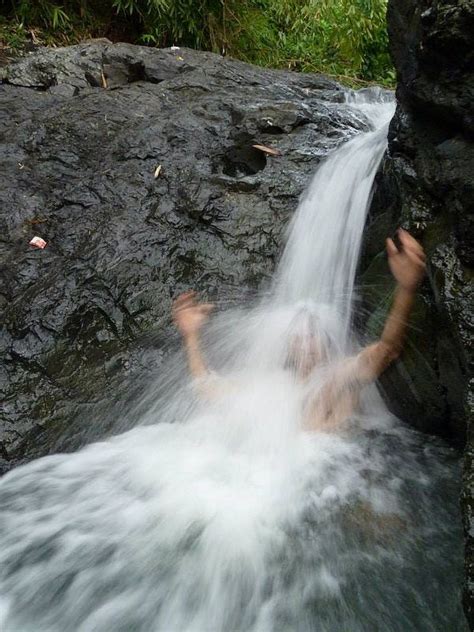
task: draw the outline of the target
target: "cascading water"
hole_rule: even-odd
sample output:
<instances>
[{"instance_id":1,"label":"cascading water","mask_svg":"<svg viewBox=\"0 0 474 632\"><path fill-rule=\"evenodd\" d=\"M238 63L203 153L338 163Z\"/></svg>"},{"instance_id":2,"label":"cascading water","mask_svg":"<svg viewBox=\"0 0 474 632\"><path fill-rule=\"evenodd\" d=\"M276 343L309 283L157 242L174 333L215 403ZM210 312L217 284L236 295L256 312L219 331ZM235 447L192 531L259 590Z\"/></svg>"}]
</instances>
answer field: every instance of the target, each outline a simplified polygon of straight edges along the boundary
<instances>
[{"instance_id":1,"label":"cascading water","mask_svg":"<svg viewBox=\"0 0 474 632\"><path fill-rule=\"evenodd\" d=\"M335 343L338 356L347 354L353 344L349 335L354 275L373 177L385 147L385 128L392 104L355 102L379 128L345 143L318 171L295 217L272 293L255 309L220 314L206 331L206 352L218 374L210 378L220 392L218 397L200 399L195 388L179 385L164 397L149 395L149 411L136 429L72 455L49 456L14 470L0 482L0 608L0 628L6 632L146 632L269 631L354 632L461 631L464 625L460 604L461 540L457 503L459 466L456 454L440 442L405 428L387 412L374 390L369 389L348 433L305 432L301 428L302 389L284 365L285 333L301 306L310 304L318 313L320 326Z\"/></svg>"},{"instance_id":2,"label":"cascading water","mask_svg":"<svg viewBox=\"0 0 474 632\"><path fill-rule=\"evenodd\" d=\"M339 308L339 312L345 321L349 318L352 301L352 292L369 199L376 170L386 148L386 135L393 108L392 103L383 103L372 104L369 110L371 117L378 125L374 131L361 135L346 144L325 161L316 174L304 197L290 226L287 245L277 272L275 284L275 300L292 303L307 299L327 303Z\"/></svg>"}]
</instances>

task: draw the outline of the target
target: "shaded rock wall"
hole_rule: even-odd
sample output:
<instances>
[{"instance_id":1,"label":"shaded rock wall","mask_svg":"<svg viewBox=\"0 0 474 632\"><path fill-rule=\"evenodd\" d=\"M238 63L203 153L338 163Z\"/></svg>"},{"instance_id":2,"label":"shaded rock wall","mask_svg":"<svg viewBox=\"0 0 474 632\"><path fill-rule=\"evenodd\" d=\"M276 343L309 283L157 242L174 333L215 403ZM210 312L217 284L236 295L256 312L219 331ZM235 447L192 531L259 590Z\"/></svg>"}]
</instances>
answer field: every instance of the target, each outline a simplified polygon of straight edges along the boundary
<instances>
[{"instance_id":1,"label":"shaded rock wall","mask_svg":"<svg viewBox=\"0 0 474 632\"><path fill-rule=\"evenodd\" d=\"M124 429L135 421L125 413L129 395L151 375L158 375L169 342L178 345L169 317L171 298L185 289L196 288L226 304L249 297L271 275L282 241L282 231L319 161L348 137L366 127L365 119L345 105L342 87L322 77L265 70L210 54L181 49L162 51L128 45L95 44L40 51L7 67L1 88L0 253L1 276L0 303L5 322L1 335L0 389L3 403L0 433L4 469L22 459L60 450L70 450L106 433ZM255 142L279 148L282 156L270 157L252 147ZM35 250L27 245L35 233L49 241L46 250Z\"/></svg>"},{"instance_id":2,"label":"shaded rock wall","mask_svg":"<svg viewBox=\"0 0 474 632\"><path fill-rule=\"evenodd\" d=\"M465 612L474 628L474 434L472 428L472 391L468 384L472 369L472 289L474 182L474 36L474 4L469 0L390 0L388 22L392 55L398 72L397 111L390 128L388 153L380 171L367 229L366 247L362 263L362 282L369 286L364 296L365 306L373 313L368 329L378 330L390 296L386 290L388 278L385 260L380 250L380 238L401 224L413 232L424 244L428 257L428 276L419 297L406 352L402 362L388 372L382 380L390 406L398 415L425 431L444 435L461 446L466 442L463 505L466 539Z\"/></svg>"}]
</instances>

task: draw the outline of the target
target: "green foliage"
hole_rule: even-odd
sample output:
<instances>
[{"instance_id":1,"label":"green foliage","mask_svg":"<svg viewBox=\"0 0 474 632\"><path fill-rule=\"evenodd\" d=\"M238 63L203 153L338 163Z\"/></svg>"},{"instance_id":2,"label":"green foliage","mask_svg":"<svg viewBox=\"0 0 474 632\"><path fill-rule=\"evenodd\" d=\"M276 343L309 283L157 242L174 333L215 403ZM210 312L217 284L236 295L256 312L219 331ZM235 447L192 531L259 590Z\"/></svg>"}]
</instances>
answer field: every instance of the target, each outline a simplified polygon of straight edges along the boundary
<instances>
[{"instance_id":1,"label":"green foliage","mask_svg":"<svg viewBox=\"0 0 474 632\"><path fill-rule=\"evenodd\" d=\"M54 29L62 29L66 26L70 19L68 15L62 7L48 0L36 0L34 3L29 0L20 0L17 4L16 12L21 21L28 23L33 23Z\"/></svg>"},{"instance_id":2,"label":"green foliage","mask_svg":"<svg viewBox=\"0 0 474 632\"><path fill-rule=\"evenodd\" d=\"M2 16L0 16L0 52L2 48L14 52L22 50L26 45L28 41L27 33L21 23L11 23Z\"/></svg>"},{"instance_id":3,"label":"green foliage","mask_svg":"<svg viewBox=\"0 0 474 632\"><path fill-rule=\"evenodd\" d=\"M12 35L22 30L25 38L34 44L54 46L73 44L83 39L107 36L111 30L120 37L127 32L136 37L133 28L134 24L129 20L125 27L120 23L121 19L112 8L111 0L68 0L60 2L56 0L0 0L0 24L4 25L0 30L0 49L5 48L15 51L20 47L16 45L18 39L12 40Z\"/></svg>"},{"instance_id":4,"label":"green foliage","mask_svg":"<svg viewBox=\"0 0 474 632\"><path fill-rule=\"evenodd\" d=\"M349 78L383 82L390 84L394 82L395 77L388 51L388 38L386 28L386 0L260 0L246 3L246 9L242 10L243 2L235 2L235 11L239 15L240 29L229 28L228 32L234 37L230 44L231 51L238 50L240 57L252 62L275 66L285 66L299 70L324 72Z\"/></svg>"},{"instance_id":5,"label":"green foliage","mask_svg":"<svg viewBox=\"0 0 474 632\"><path fill-rule=\"evenodd\" d=\"M52 0L10 0L10 7L1 11L12 18L10 40L18 39L19 29L36 31L45 43L71 43L85 36L110 36L155 46L181 45L227 53L235 57L260 65L291 68L296 70L325 72L350 81L375 81L392 85L395 77L388 53L388 41L385 18L387 0L70 0L62 3ZM0 22L0 36L9 43ZM122 27L117 30L117 24L121 19Z\"/></svg>"},{"instance_id":6,"label":"green foliage","mask_svg":"<svg viewBox=\"0 0 474 632\"><path fill-rule=\"evenodd\" d=\"M112 0L112 6L119 13L138 16L142 24L143 32L140 38L143 42L164 46L178 43L182 45L198 48L208 48L210 43L209 23L213 17L223 13L222 0Z\"/></svg>"}]
</instances>

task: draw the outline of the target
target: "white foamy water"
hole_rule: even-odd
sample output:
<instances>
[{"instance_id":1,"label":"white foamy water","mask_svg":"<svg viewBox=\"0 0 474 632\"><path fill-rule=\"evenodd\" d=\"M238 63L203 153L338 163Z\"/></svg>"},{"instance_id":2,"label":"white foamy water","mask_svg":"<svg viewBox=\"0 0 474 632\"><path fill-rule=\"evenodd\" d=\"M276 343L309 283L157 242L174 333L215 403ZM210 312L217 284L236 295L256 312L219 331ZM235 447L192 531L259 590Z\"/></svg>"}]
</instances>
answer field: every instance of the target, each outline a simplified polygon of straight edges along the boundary
<instances>
[{"instance_id":1,"label":"white foamy water","mask_svg":"<svg viewBox=\"0 0 474 632\"><path fill-rule=\"evenodd\" d=\"M215 372L207 384L179 385L158 397L151 389L143 425L110 440L95 444L75 454L50 456L13 470L0 483L0 629L4 632L159 632L256 631L361 632L460 631L464 626L460 603L462 548L457 502L459 471L457 455L439 441L407 429L388 413L374 388L366 389L360 410L341 432L305 432L304 403L309 391L322 387L336 364L356 345L350 336L351 305L355 271L372 181L385 147L385 127L393 109L391 104L354 96L354 106L367 115L377 129L349 141L321 166L297 211L271 296L252 309L222 313L207 330L205 351ZM288 361L288 332L301 309L315 312L330 353L304 382L295 378ZM205 385L215 394L209 400L198 395Z\"/></svg>"}]
</instances>

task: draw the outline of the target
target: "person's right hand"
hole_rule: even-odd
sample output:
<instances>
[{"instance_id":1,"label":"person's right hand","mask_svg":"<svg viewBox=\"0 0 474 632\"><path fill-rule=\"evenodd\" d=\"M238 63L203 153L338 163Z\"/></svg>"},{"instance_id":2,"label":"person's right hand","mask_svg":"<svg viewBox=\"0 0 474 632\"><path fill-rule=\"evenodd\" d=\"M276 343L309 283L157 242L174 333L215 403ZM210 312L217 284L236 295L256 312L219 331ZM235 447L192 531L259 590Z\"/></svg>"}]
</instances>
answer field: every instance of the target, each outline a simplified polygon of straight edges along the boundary
<instances>
[{"instance_id":1,"label":"person's right hand","mask_svg":"<svg viewBox=\"0 0 474 632\"><path fill-rule=\"evenodd\" d=\"M215 305L208 303L198 303L196 300L197 292L191 291L182 294L173 302L172 313L174 322L181 334L185 337L198 333L201 328L208 318L209 314Z\"/></svg>"}]
</instances>

